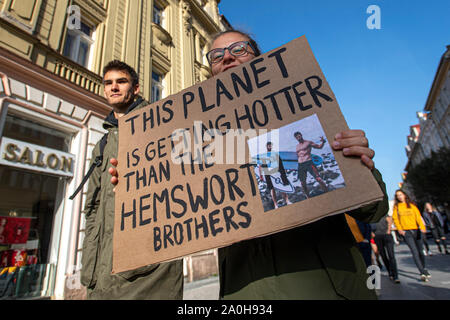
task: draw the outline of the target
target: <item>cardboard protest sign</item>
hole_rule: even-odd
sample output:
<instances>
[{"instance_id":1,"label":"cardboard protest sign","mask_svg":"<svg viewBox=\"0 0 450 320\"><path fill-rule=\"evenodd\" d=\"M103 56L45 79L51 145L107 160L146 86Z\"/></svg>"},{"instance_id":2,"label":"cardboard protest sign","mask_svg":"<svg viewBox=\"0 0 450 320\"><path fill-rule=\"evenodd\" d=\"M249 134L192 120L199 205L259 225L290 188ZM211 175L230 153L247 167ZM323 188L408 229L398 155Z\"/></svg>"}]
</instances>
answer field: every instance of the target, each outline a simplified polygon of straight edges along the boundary
<instances>
[{"instance_id":1,"label":"cardboard protest sign","mask_svg":"<svg viewBox=\"0 0 450 320\"><path fill-rule=\"evenodd\" d=\"M208 249L226 246L242 240L263 236L305 224L333 214L341 213L382 199L383 194L371 173L357 158L344 157L342 152L333 152L329 144L337 133L349 129L335 98L304 36L283 46L212 78L129 114L119 119L119 183L116 188L113 266L113 274L154 263L170 260Z\"/></svg>"}]
</instances>

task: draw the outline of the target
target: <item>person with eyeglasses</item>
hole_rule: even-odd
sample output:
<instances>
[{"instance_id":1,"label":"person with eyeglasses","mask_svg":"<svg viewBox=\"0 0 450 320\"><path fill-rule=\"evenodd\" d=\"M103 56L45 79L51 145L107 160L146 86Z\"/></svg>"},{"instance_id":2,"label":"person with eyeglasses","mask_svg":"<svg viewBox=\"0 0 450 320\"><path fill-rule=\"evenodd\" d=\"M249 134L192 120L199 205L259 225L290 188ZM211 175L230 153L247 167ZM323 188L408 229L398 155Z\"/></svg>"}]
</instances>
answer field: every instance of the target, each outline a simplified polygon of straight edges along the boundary
<instances>
[{"instance_id":1,"label":"person with eyeglasses","mask_svg":"<svg viewBox=\"0 0 450 320\"><path fill-rule=\"evenodd\" d=\"M343 213L325 218L310 224L267 236L244 241L219 249L219 271L220 291L220 299L376 299L376 292L368 289L366 267ZM365 222L376 222L388 212L388 201L384 182L373 161L374 151L368 147L368 141L363 130L348 130L337 134L332 146L336 152L342 152L346 156L359 157L364 165L370 169L385 195L382 201L348 212L352 217ZM211 49L207 54L213 76L245 63L260 55L261 52L256 42L246 33L235 30L228 30L215 36L211 45Z\"/></svg>"},{"instance_id":2,"label":"person with eyeglasses","mask_svg":"<svg viewBox=\"0 0 450 320\"><path fill-rule=\"evenodd\" d=\"M313 223L271 235L243 241L218 249L219 275L220 288L219 299L253 300L300 299L376 299L376 293L368 288L365 263L343 213L325 218ZM344 156L359 157L364 165L371 171L384 193L384 199L347 213L362 222L376 222L388 212L388 200L385 186L381 174L373 165L374 151L368 147L368 141L363 130L347 130L336 134L332 147L338 152L343 152ZM210 50L207 54L213 76L245 63L260 55L261 52L256 42L246 33L236 30L228 30L215 36L212 41ZM118 184L118 174L116 168L109 168L111 183ZM111 163L117 167L117 160L112 158Z\"/></svg>"}]
</instances>

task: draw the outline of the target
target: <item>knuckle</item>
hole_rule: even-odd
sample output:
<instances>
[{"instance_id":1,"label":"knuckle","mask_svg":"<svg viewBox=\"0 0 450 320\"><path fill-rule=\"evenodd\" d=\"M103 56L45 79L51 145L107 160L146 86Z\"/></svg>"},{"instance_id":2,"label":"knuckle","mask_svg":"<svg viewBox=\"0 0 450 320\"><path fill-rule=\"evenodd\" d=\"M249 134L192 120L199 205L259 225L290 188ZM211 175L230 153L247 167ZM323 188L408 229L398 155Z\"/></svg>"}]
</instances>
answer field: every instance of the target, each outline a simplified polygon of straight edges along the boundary
<instances>
[{"instance_id":1,"label":"knuckle","mask_svg":"<svg viewBox=\"0 0 450 320\"><path fill-rule=\"evenodd\" d=\"M364 136L363 138L363 142L364 146L368 147L369 146L369 142L367 138Z\"/></svg>"}]
</instances>

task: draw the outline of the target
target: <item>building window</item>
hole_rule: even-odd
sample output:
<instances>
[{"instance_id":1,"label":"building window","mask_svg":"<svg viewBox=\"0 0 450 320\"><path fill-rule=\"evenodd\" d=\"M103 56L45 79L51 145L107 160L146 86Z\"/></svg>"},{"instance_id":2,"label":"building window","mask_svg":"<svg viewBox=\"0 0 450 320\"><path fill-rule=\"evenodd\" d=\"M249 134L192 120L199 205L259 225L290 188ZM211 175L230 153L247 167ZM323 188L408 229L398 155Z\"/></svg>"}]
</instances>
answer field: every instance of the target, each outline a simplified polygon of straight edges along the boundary
<instances>
[{"instance_id":1,"label":"building window","mask_svg":"<svg viewBox=\"0 0 450 320\"><path fill-rule=\"evenodd\" d=\"M200 46L200 62L204 65L208 65L208 60L207 62L206 55L207 51L206 49L206 45L205 43L201 43Z\"/></svg>"},{"instance_id":2,"label":"building window","mask_svg":"<svg viewBox=\"0 0 450 320\"><path fill-rule=\"evenodd\" d=\"M209 64L206 58L207 49L206 40L202 37L198 31L197 30L194 34L194 41L193 45L194 45L195 60L201 64L206 65L206 66Z\"/></svg>"},{"instance_id":3,"label":"building window","mask_svg":"<svg viewBox=\"0 0 450 320\"><path fill-rule=\"evenodd\" d=\"M152 103L162 99L163 95L164 88L163 83L163 75L160 74L156 72L152 72L152 78L151 97L151 101Z\"/></svg>"},{"instance_id":4,"label":"building window","mask_svg":"<svg viewBox=\"0 0 450 320\"><path fill-rule=\"evenodd\" d=\"M80 24L80 29L68 30L66 36L63 53L63 55L67 57L81 65L87 68L88 66L90 49L94 41L92 37L93 33L93 28L82 22Z\"/></svg>"},{"instance_id":5,"label":"building window","mask_svg":"<svg viewBox=\"0 0 450 320\"><path fill-rule=\"evenodd\" d=\"M154 5L153 10L153 23L154 23L162 27L164 27L164 9L156 5Z\"/></svg>"}]
</instances>

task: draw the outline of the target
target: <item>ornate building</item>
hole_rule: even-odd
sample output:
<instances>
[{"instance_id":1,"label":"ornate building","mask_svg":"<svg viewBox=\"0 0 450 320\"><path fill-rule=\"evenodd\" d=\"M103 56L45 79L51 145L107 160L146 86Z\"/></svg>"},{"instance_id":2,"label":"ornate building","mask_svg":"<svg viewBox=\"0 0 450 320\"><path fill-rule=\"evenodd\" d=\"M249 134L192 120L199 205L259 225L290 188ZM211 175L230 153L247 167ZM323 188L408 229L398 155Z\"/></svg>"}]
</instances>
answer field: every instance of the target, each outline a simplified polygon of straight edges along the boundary
<instances>
[{"instance_id":1,"label":"ornate building","mask_svg":"<svg viewBox=\"0 0 450 320\"><path fill-rule=\"evenodd\" d=\"M0 245L2 281L7 284L1 298L22 298L45 297L56 299L73 298L80 294L78 277L84 236L84 218L81 212L84 205L84 194L71 201L67 198L77 187L88 168L92 149L103 133L102 121L111 110L103 96L101 72L104 65L111 60L120 59L134 67L139 75L142 96L152 102L209 78L209 69L205 57L208 44L214 34L231 27L218 10L218 0L0 0L0 139L1 144L0 167ZM186 258L185 275L191 280L195 278L192 266L206 257L204 253L196 260L191 257ZM27 236L20 238L6 234L13 227ZM210 262L214 254L206 253Z\"/></svg>"},{"instance_id":2,"label":"ornate building","mask_svg":"<svg viewBox=\"0 0 450 320\"><path fill-rule=\"evenodd\" d=\"M407 138L409 142L405 148L408 159L403 176L404 183L402 187L413 193L407 182L407 171L413 166L418 164L425 159L430 157L432 151L436 152L441 148L450 148L450 46L447 46L446 52L442 55L423 111L416 113L420 123L410 127L410 134Z\"/></svg>"}]
</instances>

